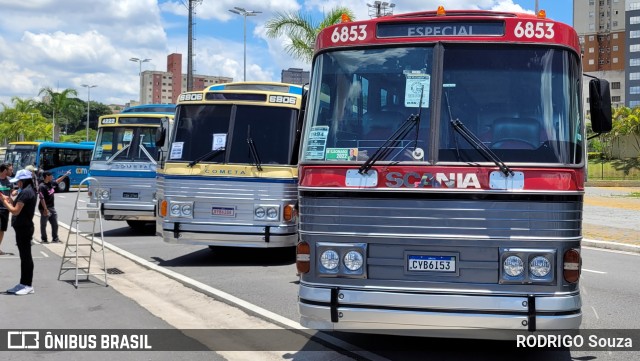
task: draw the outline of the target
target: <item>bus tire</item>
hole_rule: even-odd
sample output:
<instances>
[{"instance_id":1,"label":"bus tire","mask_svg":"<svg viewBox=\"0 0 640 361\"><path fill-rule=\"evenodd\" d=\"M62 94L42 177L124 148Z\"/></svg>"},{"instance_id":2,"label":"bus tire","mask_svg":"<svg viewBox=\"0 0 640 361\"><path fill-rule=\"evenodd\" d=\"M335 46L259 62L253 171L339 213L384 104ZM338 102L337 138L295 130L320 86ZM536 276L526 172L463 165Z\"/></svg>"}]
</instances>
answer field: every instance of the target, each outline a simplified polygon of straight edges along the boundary
<instances>
[{"instance_id":1,"label":"bus tire","mask_svg":"<svg viewBox=\"0 0 640 361\"><path fill-rule=\"evenodd\" d=\"M57 191L61 193L68 192L70 187L69 186L69 179L70 178L66 177L59 183L58 184Z\"/></svg>"}]
</instances>

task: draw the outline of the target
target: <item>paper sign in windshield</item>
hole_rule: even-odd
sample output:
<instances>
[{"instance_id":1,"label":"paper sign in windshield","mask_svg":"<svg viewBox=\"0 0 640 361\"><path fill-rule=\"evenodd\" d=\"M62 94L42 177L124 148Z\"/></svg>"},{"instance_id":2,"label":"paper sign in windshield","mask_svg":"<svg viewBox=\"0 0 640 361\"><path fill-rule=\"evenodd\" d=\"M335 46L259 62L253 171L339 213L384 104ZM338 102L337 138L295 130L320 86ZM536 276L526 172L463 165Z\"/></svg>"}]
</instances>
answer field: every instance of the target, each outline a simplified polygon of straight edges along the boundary
<instances>
[{"instance_id":1,"label":"paper sign in windshield","mask_svg":"<svg viewBox=\"0 0 640 361\"><path fill-rule=\"evenodd\" d=\"M212 150L218 150L226 147L226 138L227 134L225 133L216 133L214 134L213 135L213 139Z\"/></svg>"},{"instance_id":2,"label":"paper sign in windshield","mask_svg":"<svg viewBox=\"0 0 640 361\"><path fill-rule=\"evenodd\" d=\"M422 99L422 103L421 107L425 108L429 107L430 76L429 74L418 72L405 72L406 79L405 100L405 107L412 107L416 108L419 107L420 99Z\"/></svg>"},{"instance_id":3,"label":"paper sign in windshield","mask_svg":"<svg viewBox=\"0 0 640 361\"><path fill-rule=\"evenodd\" d=\"M170 155L170 159L181 159L184 146L184 142L173 142L171 148Z\"/></svg>"},{"instance_id":4,"label":"paper sign in windshield","mask_svg":"<svg viewBox=\"0 0 640 361\"><path fill-rule=\"evenodd\" d=\"M326 160L345 161L356 161L358 153L358 148L327 148L325 158Z\"/></svg>"},{"instance_id":5,"label":"paper sign in windshield","mask_svg":"<svg viewBox=\"0 0 640 361\"><path fill-rule=\"evenodd\" d=\"M305 152L305 159L312 160L320 160L324 159L324 155L325 151L326 143L329 131L329 126L315 126L311 128L307 142L307 148Z\"/></svg>"},{"instance_id":6,"label":"paper sign in windshield","mask_svg":"<svg viewBox=\"0 0 640 361\"><path fill-rule=\"evenodd\" d=\"M123 141L126 142L131 142L131 141L133 138L133 130L125 130L125 131L123 135Z\"/></svg>"}]
</instances>

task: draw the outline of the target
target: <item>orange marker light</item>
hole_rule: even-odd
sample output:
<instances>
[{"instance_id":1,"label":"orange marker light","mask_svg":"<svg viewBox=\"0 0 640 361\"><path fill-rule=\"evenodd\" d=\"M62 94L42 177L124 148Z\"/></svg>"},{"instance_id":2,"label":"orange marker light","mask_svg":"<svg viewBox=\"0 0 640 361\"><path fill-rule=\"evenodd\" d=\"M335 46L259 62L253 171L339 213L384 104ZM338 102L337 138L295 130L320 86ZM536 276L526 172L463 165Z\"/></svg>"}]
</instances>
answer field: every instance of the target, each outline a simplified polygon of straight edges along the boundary
<instances>
[{"instance_id":1,"label":"orange marker light","mask_svg":"<svg viewBox=\"0 0 640 361\"><path fill-rule=\"evenodd\" d=\"M341 22L343 23L347 22L351 22L352 21L349 16L345 13L342 13L341 16Z\"/></svg>"},{"instance_id":2,"label":"orange marker light","mask_svg":"<svg viewBox=\"0 0 640 361\"><path fill-rule=\"evenodd\" d=\"M537 17L540 19L546 19L546 11L544 10L539 10L537 14Z\"/></svg>"},{"instance_id":3,"label":"orange marker light","mask_svg":"<svg viewBox=\"0 0 640 361\"><path fill-rule=\"evenodd\" d=\"M167 211L168 203L166 200L162 200L160 204L160 216L164 217L167 215Z\"/></svg>"},{"instance_id":4,"label":"orange marker light","mask_svg":"<svg viewBox=\"0 0 640 361\"><path fill-rule=\"evenodd\" d=\"M446 15L446 10L445 12L444 6L440 5L441 6L438 6L436 14L438 16L442 16Z\"/></svg>"}]
</instances>

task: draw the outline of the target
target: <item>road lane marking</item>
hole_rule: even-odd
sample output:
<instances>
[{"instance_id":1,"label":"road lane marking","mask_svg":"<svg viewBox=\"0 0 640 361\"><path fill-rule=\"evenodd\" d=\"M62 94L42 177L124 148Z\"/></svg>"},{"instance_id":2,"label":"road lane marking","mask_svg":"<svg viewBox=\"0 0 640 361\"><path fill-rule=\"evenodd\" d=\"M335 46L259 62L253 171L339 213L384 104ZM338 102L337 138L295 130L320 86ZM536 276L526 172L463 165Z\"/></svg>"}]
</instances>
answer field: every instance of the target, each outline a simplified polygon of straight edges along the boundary
<instances>
[{"instance_id":1,"label":"road lane marking","mask_svg":"<svg viewBox=\"0 0 640 361\"><path fill-rule=\"evenodd\" d=\"M43 251L40 251L41 254L46 258L50 257L48 255L48 254Z\"/></svg>"},{"instance_id":2,"label":"road lane marking","mask_svg":"<svg viewBox=\"0 0 640 361\"><path fill-rule=\"evenodd\" d=\"M595 308L592 306L591 307L595 315L598 320L600 319L598 313L597 313Z\"/></svg>"},{"instance_id":3,"label":"road lane marking","mask_svg":"<svg viewBox=\"0 0 640 361\"><path fill-rule=\"evenodd\" d=\"M583 271L592 273L601 274L607 274L607 272L593 270L582 268Z\"/></svg>"}]
</instances>

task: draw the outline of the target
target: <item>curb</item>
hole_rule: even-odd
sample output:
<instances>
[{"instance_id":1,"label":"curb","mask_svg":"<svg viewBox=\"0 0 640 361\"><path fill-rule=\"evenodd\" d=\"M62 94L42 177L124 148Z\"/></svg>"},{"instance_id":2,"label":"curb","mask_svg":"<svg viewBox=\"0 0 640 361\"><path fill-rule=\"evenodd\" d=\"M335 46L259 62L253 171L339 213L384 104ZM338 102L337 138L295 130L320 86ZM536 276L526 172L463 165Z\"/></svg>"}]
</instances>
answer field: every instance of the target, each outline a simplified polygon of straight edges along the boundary
<instances>
[{"instance_id":1,"label":"curb","mask_svg":"<svg viewBox=\"0 0 640 361\"><path fill-rule=\"evenodd\" d=\"M614 242L605 241L586 239L582 239L582 246L620 251L628 252L633 253L640 253L640 246L636 245Z\"/></svg>"}]
</instances>

